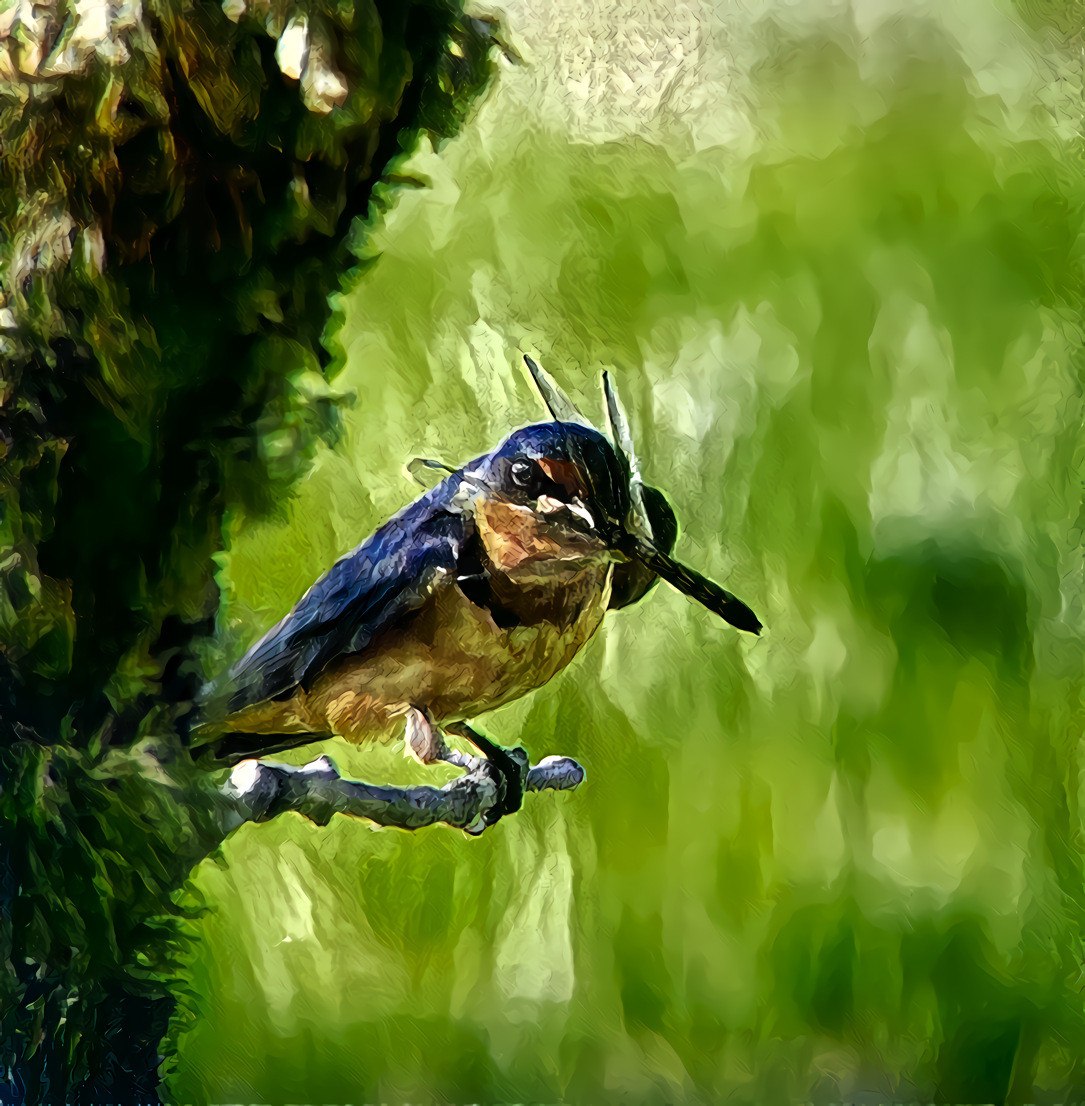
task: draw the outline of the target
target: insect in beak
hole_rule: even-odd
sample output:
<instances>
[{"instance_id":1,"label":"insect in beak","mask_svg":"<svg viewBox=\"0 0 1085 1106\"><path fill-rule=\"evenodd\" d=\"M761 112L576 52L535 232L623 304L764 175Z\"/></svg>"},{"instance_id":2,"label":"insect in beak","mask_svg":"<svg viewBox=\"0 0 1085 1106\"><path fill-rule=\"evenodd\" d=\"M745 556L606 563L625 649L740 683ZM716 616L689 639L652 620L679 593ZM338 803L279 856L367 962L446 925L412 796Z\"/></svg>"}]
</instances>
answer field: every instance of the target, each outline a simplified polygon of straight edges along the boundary
<instances>
[{"instance_id":1,"label":"insect in beak","mask_svg":"<svg viewBox=\"0 0 1085 1106\"><path fill-rule=\"evenodd\" d=\"M694 599L735 627L759 635L763 625L749 606L734 595L703 575L654 548L651 544L641 539L635 539L632 552L636 558L677 590Z\"/></svg>"},{"instance_id":2,"label":"insect in beak","mask_svg":"<svg viewBox=\"0 0 1085 1106\"><path fill-rule=\"evenodd\" d=\"M752 610L736 596L701 574L677 561L656 547L651 523L645 504L643 490L644 486L627 421L609 374L604 372L603 381L609 435L614 448L625 456L631 473L630 497L632 508L622 551L639 561L680 592L694 599L735 627L756 634L760 633L762 624Z\"/></svg>"}]
</instances>

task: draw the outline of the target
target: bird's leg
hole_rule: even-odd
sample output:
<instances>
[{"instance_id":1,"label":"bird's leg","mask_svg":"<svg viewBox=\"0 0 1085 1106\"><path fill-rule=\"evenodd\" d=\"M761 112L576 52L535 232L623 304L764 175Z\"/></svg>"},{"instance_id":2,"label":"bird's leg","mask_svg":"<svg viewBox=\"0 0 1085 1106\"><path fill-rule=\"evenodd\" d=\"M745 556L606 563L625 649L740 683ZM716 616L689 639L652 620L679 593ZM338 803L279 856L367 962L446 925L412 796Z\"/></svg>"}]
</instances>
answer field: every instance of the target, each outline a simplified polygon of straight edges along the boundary
<instances>
[{"instance_id":1,"label":"bird's leg","mask_svg":"<svg viewBox=\"0 0 1085 1106\"><path fill-rule=\"evenodd\" d=\"M406 715L405 734L405 754L424 766L444 762L468 772L477 771L481 759L451 748L444 742L441 731L424 708L411 707Z\"/></svg>"},{"instance_id":2,"label":"bird's leg","mask_svg":"<svg viewBox=\"0 0 1085 1106\"><path fill-rule=\"evenodd\" d=\"M522 804L529 761L525 750L521 747L506 749L494 743L462 721L446 723L443 728L449 733L464 737L483 753L486 759L497 768L505 779L504 794L487 820L491 822L504 815L516 812ZM457 762L449 759L450 764Z\"/></svg>"},{"instance_id":3,"label":"bird's leg","mask_svg":"<svg viewBox=\"0 0 1085 1106\"><path fill-rule=\"evenodd\" d=\"M443 728L449 733L466 738L482 752L485 758L500 774L504 783L502 797L487 817L486 823L491 824L504 815L516 812L522 804L529 761L525 750L518 748L507 750L491 741L463 722L446 723ZM442 761L460 768L467 773L476 772L481 764L478 758L450 748L444 742L440 732L424 709L412 706L407 713L405 731L405 752L421 764L430 765Z\"/></svg>"},{"instance_id":4,"label":"bird's leg","mask_svg":"<svg viewBox=\"0 0 1085 1106\"><path fill-rule=\"evenodd\" d=\"M417 707L412 707L407 711L405 729L405 753L423 765L430 765L447 760L450 752L426 711Z\"/></svg>"}]
</instances>

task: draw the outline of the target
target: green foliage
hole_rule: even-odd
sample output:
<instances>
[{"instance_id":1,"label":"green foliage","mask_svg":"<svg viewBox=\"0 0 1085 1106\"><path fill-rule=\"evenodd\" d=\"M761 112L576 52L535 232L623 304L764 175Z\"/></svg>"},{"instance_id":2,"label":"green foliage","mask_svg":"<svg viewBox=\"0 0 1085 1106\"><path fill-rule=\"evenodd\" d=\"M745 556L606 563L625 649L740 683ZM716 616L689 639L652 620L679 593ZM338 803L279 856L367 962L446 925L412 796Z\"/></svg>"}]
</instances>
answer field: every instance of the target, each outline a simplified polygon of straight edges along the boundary
<instances>
[{"instance_id":1,"label":"green foliage","mask_svg":"<svg viewBox=\"0 0 1085 1106\"><path fill-rule=\"evenodd\" d=\"M564 678L484 720L493 737L582 760L589 779L575 795L535 801L478 842L449 831L410 837L339 820L319 831L293 818L238 834L192 884L208 908L188 970L193 997L177 1024L174 1097L274 1101L836 1101L862 1091L887 1101L1072 1101L1083 1088L1082 628L1082 184L1072 117L1048 77L1080 80L1071 46L1031 36L992 6L855 25L834 6L801 5L727 41L749 72L750 127L727 145L703 139L728 102L712 98L682 126L591 143L539 123L509 76L461 140L413 164L435 187L404 198L372 232L368 258L341 302L339 387L359 397L278 520L231 516L221 623L239 653L336 557L414 493L399 466L418 454L460 462L539 414L514 351L534 350L591 413L598 411L598 368L615 364L649 480L668 491L682 523L677 553L748 599L767 625L761 640L742 639L666 588L612 619ZM397 750L327 746L341 768L368 779L407 778Z\"/></svg>"},{"instance_id":2,"label":"green foliage","mask_svg":"<svg viewBox=\"0 0 1085 1106\"><path fill-rule=\"evenodd\" d=\"M8 971L0 979L3 1015L0 1030L23 1093L40 1101L62 1093L65 1075L88 1097L128 1093L124 1076L109 1071L110 1063L131 1063L130 1080L142 1082L143 1094L153 1095L155 1056L169 1013L161 982L171 974L179 943L170 893L187 867L207 854L212 797L190 768L179 762L168 776L150 756L142 762L116 756L88 770L83 758L61 747L50 751L3 750L0 816L19 838L5 850L3 952ZM146 1033L142 1054L131 1037ZM122 1040L109 1031L116 1023Z\"/></svg>"}]
</instances>

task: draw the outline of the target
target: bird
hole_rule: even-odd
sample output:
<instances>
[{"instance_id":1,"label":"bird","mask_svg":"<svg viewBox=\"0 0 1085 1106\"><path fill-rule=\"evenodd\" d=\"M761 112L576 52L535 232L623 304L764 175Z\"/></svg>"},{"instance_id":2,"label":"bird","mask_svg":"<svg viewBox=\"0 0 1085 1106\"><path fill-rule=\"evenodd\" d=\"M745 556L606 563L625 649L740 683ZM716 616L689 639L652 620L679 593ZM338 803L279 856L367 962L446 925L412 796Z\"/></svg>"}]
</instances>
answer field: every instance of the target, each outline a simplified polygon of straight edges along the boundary
<instances>
[{"instance_id":1,"label":"bird","mask_svg":"<svg viewBox=\"0 0 1085 1106\"><path fill-rule=\"evenodd\" d=\"M357 744L404 729L407 751L425 765L450 758L441 732L465 735L506 773L517 770L504 749L476 732L466 721L544 686L567 665L598 629L607 611L632 605L663 578L740 629L759 634L762 624L744 602L670 556L679 532L675 512L663 492L643 482L624 413L608 373L603 376L609 436L596 429L533 358L524 360L552 418L513 431L495 449L453 470L428 460L419 465L443 472L442 479L340 559L312 585L289 612L198 696L191 741L222 766L335 736ZM523 789L509 788L508 810L517 808Z\"/></svg>"}]
</instances>

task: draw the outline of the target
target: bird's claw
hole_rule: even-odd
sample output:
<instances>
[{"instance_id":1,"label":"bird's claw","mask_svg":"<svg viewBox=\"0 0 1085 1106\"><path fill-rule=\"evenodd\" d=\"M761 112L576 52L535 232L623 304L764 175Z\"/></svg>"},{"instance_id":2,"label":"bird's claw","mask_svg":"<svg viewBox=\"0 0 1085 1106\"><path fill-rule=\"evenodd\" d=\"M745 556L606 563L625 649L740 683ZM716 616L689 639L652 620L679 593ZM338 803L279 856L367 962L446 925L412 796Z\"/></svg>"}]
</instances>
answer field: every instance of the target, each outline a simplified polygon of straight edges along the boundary
<instances>
[{"instance_id":1,"label":"bird's claw","mask_svg":"<svg viewBox=\"0 0 1085 1106\"><path fill-rule=\"evenodd\" d=\"M466 738L484 755L483 771L490 770L498 787L498 802L481 816L482 827L468 832L481 832L486 826L495 824L503 815L515 813L521 808L526 787L529 759L526 750L519 746L508 749L498 745L464 723L455 723L444 727L450 732Z\"/></svg>"},{"instance_id":2,"label":"bird's claw","mask_svg":"<svg viewBox=\"0 0 1085 1106\"><path fill-rule=\"evenodd\" d=\"M529 760L526 750L518 746L508 750L491 744L491 750L486 752L487 761L498 774L498 802L484 816L488 824L494 824L505 815L517 812L523 804Z\"/></svg>"}]
</instances>

